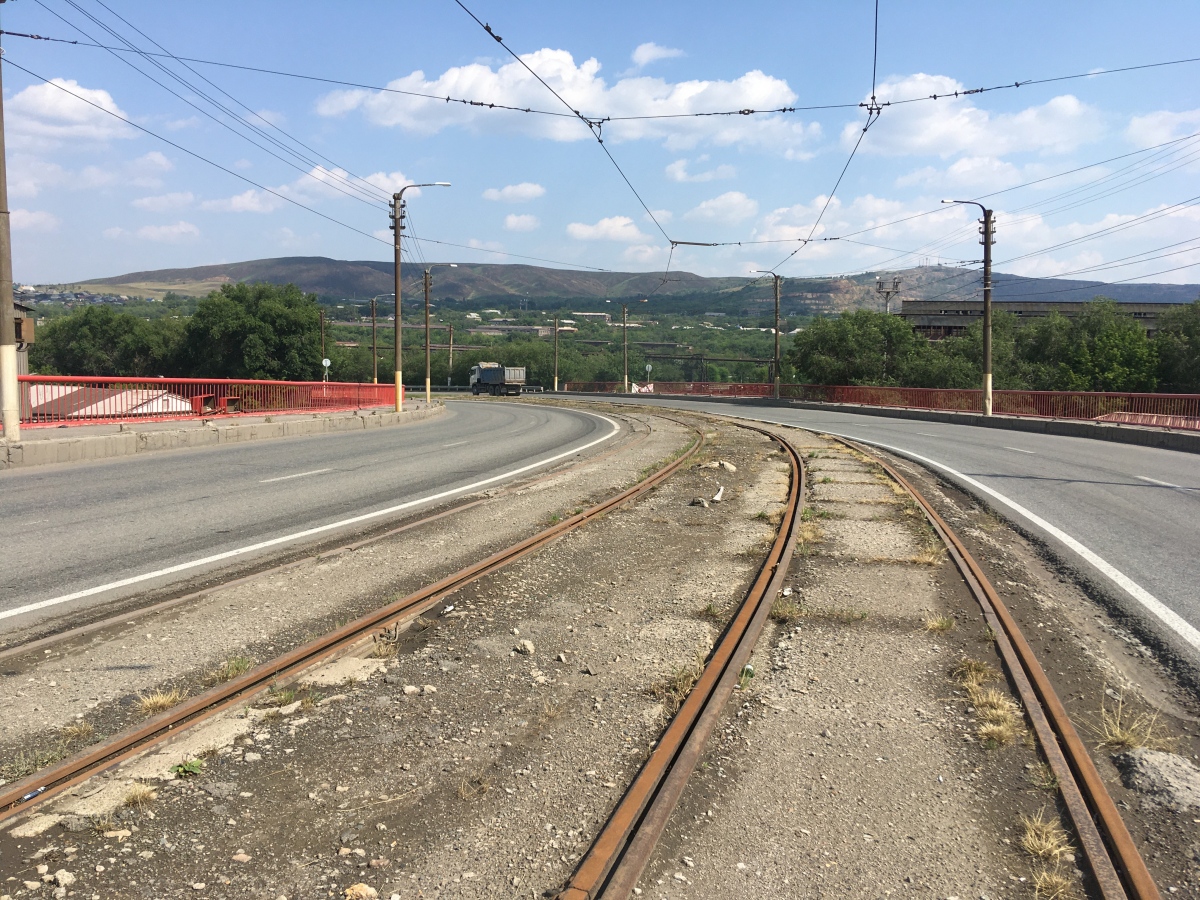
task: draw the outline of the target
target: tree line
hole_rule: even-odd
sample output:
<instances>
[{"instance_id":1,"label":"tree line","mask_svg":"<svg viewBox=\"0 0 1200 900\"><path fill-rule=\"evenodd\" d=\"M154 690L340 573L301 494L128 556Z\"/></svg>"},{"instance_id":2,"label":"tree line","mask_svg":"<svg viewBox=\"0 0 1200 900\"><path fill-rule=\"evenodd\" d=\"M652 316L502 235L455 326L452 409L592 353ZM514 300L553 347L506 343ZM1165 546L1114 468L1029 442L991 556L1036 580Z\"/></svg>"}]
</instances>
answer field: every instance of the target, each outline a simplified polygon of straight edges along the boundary
<instances>
[{"instance_id":1,"label":"tree line","mask_svg":"<svg viewBox=\"0 0 1200 900\"><path fill-rule=\"evenodd\" d=\"M1071 319L1056 312L1025 322L1002 310L993 314L993 382L996 389L1064 391L1200 392L1200 299L1186 306L1167 308L1158 316L1156 333L1152 338L1141 324L1111 299L1097 298ZM795 340L788 355L798 383L946 388L978 388L982 382L983 344L982 321L973 324L960 336L932 342L915 333L902 317L862 310L814 320Z\"/></svg>"}]
</instances>

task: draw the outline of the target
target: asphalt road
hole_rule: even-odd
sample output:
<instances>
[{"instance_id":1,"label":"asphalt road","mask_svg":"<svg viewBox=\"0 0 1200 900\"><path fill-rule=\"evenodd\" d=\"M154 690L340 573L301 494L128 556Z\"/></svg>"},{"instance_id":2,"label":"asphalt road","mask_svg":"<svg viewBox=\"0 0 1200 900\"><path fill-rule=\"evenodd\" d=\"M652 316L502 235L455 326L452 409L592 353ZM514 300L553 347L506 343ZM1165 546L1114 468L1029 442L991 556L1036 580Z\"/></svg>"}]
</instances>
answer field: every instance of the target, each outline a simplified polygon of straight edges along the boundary
<instances>
[{"instance_id":1,"label":"asphalt road","mask_svg":"<svg viewBox=\"0 0 1200 900\"><path fill-rule=\"evenodd\" d=\"M1007 518L1018 521L1048 542L1066 562L1118 600L1156 633L1170 637L1175 647L1191 646L1193 660L1200 651L1200 473L1200 455L1078 438L845 413L665 399L629 398L632 402L671 406L799 426L885 446L936 469L965 486ZM1155 600L1167 609L1155 613ZM1172 612L1184 621L1172 623Z\"/></svg>"},{"instance_id":2,"label":"asphalt road","mask_svg":"<svg viewBox=\"0 0 1200 900\"><path fill-rule=\"evenodd\" d=\"M449 403L446 415L414 425L350 433L263 441L209 449L144 454L108 461L0 472L0 519L4 524L4 565L0 572L0 629L41 616L112 599L188 577L215 566L336 534L338 528L288 539L294 535L356 517L377 516L342 528L363 528L402 514L395 506L436 502L437 496L562 456L614 433L611 421L581 412L525 405L465 401Z\"/></svg>"}]
</instances>

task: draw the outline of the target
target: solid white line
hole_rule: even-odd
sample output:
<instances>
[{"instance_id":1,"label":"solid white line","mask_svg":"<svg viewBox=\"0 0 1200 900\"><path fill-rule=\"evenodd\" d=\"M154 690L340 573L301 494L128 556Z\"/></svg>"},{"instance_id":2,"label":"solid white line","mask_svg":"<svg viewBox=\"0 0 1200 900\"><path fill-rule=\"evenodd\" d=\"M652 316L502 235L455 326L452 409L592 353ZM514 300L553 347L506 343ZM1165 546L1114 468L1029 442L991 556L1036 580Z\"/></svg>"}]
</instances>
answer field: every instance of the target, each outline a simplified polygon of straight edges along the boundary
<instances>
[{"instance_id":1,"label":"solid white line","mask_svg":"<svg viewBox=\"0 0 1200 900\"><path fill-rule=\"evenodd\" d=\"M1004 449L1007 449L1011 451L1024 453L1032 455L1036 455L1035 451L1030 451L1019 448L1004 446Z\"/></svg>"},{"instance_id":2,"label":"solid white line","mask_svg":"<svg viewBox=\"0 0 1200 900\"><path fill-rule=\"evenodd\" d=\"M457 446L469 443L471 441L465 440L463 441L455 442L443 445L441 446L444 448L448 448Z\"/></svg>"},{"instance_id":3,"label":"solid white line","mask_svg":"<svg viewBox=\"0 0 1200 900\"><path fill-rule=\"evenodd\" d=\"M1140 480L1154 484L1190 493L1197 493L1196 489L1185 487L1171 483L1139 475L1134 477Z\"/></svg>"},{"instance_id":4,"label":"solid white line","mask_svg":"<svg viewBox=\"0 0 1200 900\"><path fill-rule=\"evenodd\" d=\"M899 453L907 457L933 466L987 494L1011 509L1067 546L1142 605L1195 649L1200 651L1200 631L1142 587L1093 551L1068 534L1009 498L976 480L942 463L904 449L869 440L840 434L846 437ZM829 434L838 434L831 431L824 431Z\"/></svg>"},{"instance_id":5,"label":"solid white line","mask_svg":"<svg viewBox=\"0 0 1200 900\"><path fill-rule=\"evenodd\" d=\"M277 482L312 475L321 474L332 471L332 468L326 468L324 469L311 471L261 480L259 483L263 484Z\"/></svg>"},{"instance_id":6,"label":"solid white line","mask_svg":"<svg viewBox=\"0 0 1200 900\"><path fill-rule=\"evenodd\" d=\"M605 416L579 410L604 421L612 426L610 433L587 443L539 461L469 484L372 512L334 522L183 563L16 608L0 612L0 620L131 585L244 555L275 546L399 512L416 506L470 492L492 483L513 477L583 451L610 439L620 432L619 424Z\"/></svg>"},{"instance_id":7,"label":"solid white line","mask_svg":"<svg viewBox=\"0 0 1200 900\"><path fill-rule=\"evenodd\" d=\"M914 432L917 434L933 437L942 437L942 435L932 434L933 433L918 432Z\"/></svg>"}]
</instances>

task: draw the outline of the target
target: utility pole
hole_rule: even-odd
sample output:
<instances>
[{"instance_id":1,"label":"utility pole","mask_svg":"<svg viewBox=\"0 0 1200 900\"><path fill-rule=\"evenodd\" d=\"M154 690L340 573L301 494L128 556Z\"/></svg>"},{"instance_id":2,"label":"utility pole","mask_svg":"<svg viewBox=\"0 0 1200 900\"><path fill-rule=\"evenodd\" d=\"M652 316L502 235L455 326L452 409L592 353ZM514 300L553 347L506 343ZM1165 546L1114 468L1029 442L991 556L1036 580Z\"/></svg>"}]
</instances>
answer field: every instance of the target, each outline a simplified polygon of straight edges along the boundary
<instances>
[{"instance_id":1,"label":"utility pole","mask_svg":"<svg viewBox=\"0 0 1200 900\"><path fill-rule=\"evenodd\" d=\"M325 355L325 313L323 308L319 310L320 325L321 355L322 359L326 358Z\"/></svg>"},{"instance_id":2,"label":"utility pole","mask_svg":"<svg viewBox=\"0 0 1200 900\"><path fill-rule=\"evenodd\" d=\"M756 274L771 274L774 281L774 351L772 367L773 398L778 400L780 396L780 306L782 277L770 270L755 270Z\"/></svg>"},{"instance_id":3,"label":"utility pole","mask_svg":"<svg viewBox=\"0 0 1200 900\"><path fill-rule=\"evenodd\" d=\"M447 387L451 387L452 381L453 362L454 342L453 338L454 334L453 324L448 325L449 335L449 341L448 345L449 351L448 368Z\"/></svg>"},{"instance_id":4,"label":"utility pole","mask_svg":"<svg viewBox=\"0 0 1200 900\"><path fill-rule=\"evenodd\" d=\"M8 205L2 95L2 83L0 83L0 421L2 421L4 437L10 443L20 441L20 407L17 374L17 356L14 307L10 216Z\"/></svg>"},{"instance_id":5,"label":"utility pole","mask_svg":"<svg viewBox=\"0 0 1200 900\"><path fill-rule=\"evenodd\" d=\"M378 384L378 363L377 334L377 298L372 296L371 305L372 329L372 347L373 369L373 383Z\"/></svg>"},{"instance_id":6,"label":"utility pole","mask_svg":"<svg viewBox=\"0 0 1200 900\"><path fill-rule=\"evenodd\" d=\"M992 246L995 240L993 210L984 208L981 230L983 250L983 294L984 302L983 345L984 367L983 410L984 416L992 416L993 410L992 383L993 379L992 360Z\"/></svg>"},{"instance_id":7,"label":"utility pole","mask_svg":"<svg viewBox=\"0 0 1200 900\"><path fill-rule=\"evenodd\" d=\"M877 294L884 296L885 310L886 314L891 314L890 301L893 295L899 293L901 280L899 276L894 276L890 288L884 284L882 277L877 277Z\"/></svg>"},{"instance_id":8,"label":"utility pole","mask_svg":"<svg viewBox=\"0 0 1200 900\"><path fill-rule=\"evenodd\" d=\"M394 363L395 407L396 413L403 410L402 350L401 255L401 244L404 214L403 209L403 187L400 192L394 193L391 208L392 220L391 227L394 233L394 291L395 295L394 340Z\"/></svg>"},{"instance_id":9,"label":"utility pole","mask_svg":"<svg viewBox=\"0 0 1200 900\"><path fill-rule=\"evenodd\" d=\"M430 322L430 303L431 271L427 267L424 272L424 302L425 324L425 377L426 403L428 408L431 404L431 383L430 379L431 367Z\"/></svg>"},{"instance_id":10,"label":"utility pole","mask_svg":"<svg viewBox=\"0 0 1200 900\"><path fill-rule=\"evenodd\" d=\"M991 248L995 241L994 212L976 201L942 200L942 204L961 204L978 206L982 213L981 226L979 230L982 237L980 242L983 247L983 414L991 417L993 408L992 385L993 378L992 363L992 255Z\"/></svg>"},{"instance_id":11,"label":"utility pole","mask_svg":"<svg viewBox=\"0 0 1200 900\"><path fill-rule=\"evenodd\" d=\"M554 368L553 389L557 394L559 387L559 380L558 376L559 366L559 321L558 316L554 316Z\"/></svg>"}]
</instances>

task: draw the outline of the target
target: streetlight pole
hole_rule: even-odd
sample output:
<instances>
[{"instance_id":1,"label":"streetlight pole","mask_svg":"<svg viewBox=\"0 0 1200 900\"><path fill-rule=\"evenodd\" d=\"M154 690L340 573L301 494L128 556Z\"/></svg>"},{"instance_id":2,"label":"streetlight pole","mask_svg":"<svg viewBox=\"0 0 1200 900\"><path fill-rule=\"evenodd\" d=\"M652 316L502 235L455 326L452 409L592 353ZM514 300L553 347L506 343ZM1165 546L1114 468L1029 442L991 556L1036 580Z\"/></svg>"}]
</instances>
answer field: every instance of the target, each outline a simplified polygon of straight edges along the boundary
<instances>
[{"instance_id":1,"label":"streetlight pole","mask_svg":"<svg viewBox=\"0 0 1200 900\"><path fill-rule=\"evenodd\" d=\"M378 384L378 361L377 338L377 310L376 297L372 297L371 304L372 332L373 383Z\"/></svg>"},{"instance_id":2,"label":"streetlight pole","mask_svg":"<svg viewBox=\"0 0 1200 900\"><path fill-rule=\"evenodd\" d=\"M425 387L427 407L431 405L431 377L430 306L431 274L432 269L440 265L457 268L457 264L430 264L424 272L425 342Z\"/></svg>"},{"instance_id":3,"label":"streetlight pole","mask_svg":"<svg viewBox=\"0 0 1200 900\"><path fill-rule=\"evenodd\" d=\"M991 248L995 240L994 212L976 201L943 200L942 203L976 205L982 210L981 230L983 254L983 414L990 417L993 413L992 383L993 379L992 358L992 280L991 273L992 257Z\"/></svg>"},{"instance_id":4,"label":"streetlight pole","mask_svg":"<svg viewBox=\"0 0 1200 900\"><path fill-rule=\"evenodd\" d=\"M391 220L390 226L394 233L394 291L396 300L395 319L394 379L395 385L395 412L402 412L403 398L402 354L402 293L401 288L402 266L402 239L404 212L403 194L408 188L417 187L443 186L450 187L450 183L438 182L406 185L394 194L390 208Z\"/></svg>"},{"instance_id":5,"label":"streetlight pole","mask_svg":"<svg viewBox=\"0 0 1200 900\"><path fill-rule=\"evenodd\" d=\"M2 98L0 101L0 422L2 422L4 438L10 443L20 441L20 408L17 369L17 347L13 290L10 218L8 207Z\"/></svg>"},{"instance_id":6,"label":"streetlight pole","mask_svg":"<svg viewBox=\"0 0 1200 900\"><path fill-rule=\"evenodd\" d=\"M627 311L627 304L622 302L623 353L623 392L628 394L629 390L628 363L628 334Z\"/></svg>"},{"instance_id":7,"label":"streetlight pole","mask_svg":"<svg viewBox=\"0 0 1200 900\"><path fill-rule=\"evenodd\" d=\"M453 357L454 347L454 332L453 325L449 323L448 328L449 334L448 351L448 366L447 387L450 387L452 383Z\"/></svg>"},{"instance_id":8,"label":"streetlight pole","mask_svg":"<svg viewBox=\"0 0 1200 900\"><path fill-rule=\"evenodd\" d=\"M754 270L759 274L771 274L774 281L774 329L773 384L773 398L778 400L780 395L780 306L782 277L770 270Z\"/></svg>"},{"instance_id":9,"label":"streetlight pole","mask_svg":"<svg viewBox=\"0 0 1200 900\"><path fill-rule=\"evenodd\" d=\"M557 314L554 318L554 366L553 389L557 394L559 387L559 380L558 376L559 366L559 320Z\"/></svg>"}]
</instances>

